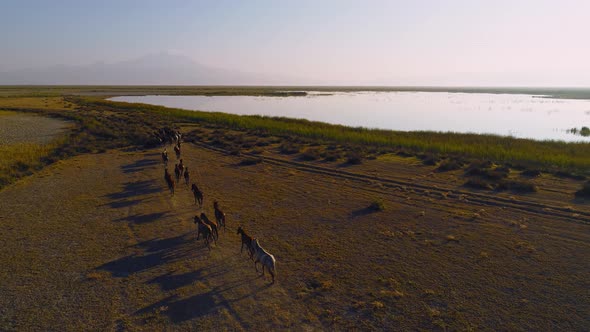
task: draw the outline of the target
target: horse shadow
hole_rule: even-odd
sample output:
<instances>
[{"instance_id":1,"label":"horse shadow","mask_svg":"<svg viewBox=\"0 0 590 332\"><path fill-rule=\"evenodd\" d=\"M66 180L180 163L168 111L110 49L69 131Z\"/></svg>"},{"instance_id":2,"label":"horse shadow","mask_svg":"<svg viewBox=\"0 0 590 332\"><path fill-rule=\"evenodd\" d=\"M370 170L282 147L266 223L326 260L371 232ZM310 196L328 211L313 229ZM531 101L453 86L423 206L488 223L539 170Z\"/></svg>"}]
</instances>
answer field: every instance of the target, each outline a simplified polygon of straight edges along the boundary
<instances>
[{"instance_id":1,"label":"horse shadow","mask_svg":"<svg viewBox=\"0 0 590 332\"><path fill-rule=\"evenodd\" d=\"M122 208L127 207L138 204L142 201L138 199L134 199L136 200L123 200L111 202L103 205L108 205L112 208Z\"/></svg>"},{"instance_id":2,"label":"horse shadow","mask_svg":"<svg viewBox=\"0 0 590 332\"><path fill-rule=\"evenodd\" d=\"M140 248L147 252L155 252L165 250L171 250L179 247L188 243L191 243L193 239L191 235L194 235L194 232L187 232L181 235L163 239L155 238L141 242L132 246L136 248Z\"/></svg>"},{"instance_id":3,"label":"horse shadow","mask_svg":"<svg viewBox=\"0 0 590 332\"><path fill-rule=\"evenodd\" d=\"M160 219L165 216L168 212L156 212L158 213L140 214L129 216L115 220L116 221L126 221L131 222L137 224L141 224L153 222Z\"/></svg>"},{"instance_id":4,"label":"horse shadow","mask_svg":"<svg viewBox=\"0 0 590 332\"><path fill-rule=\"evenodd\" d=\"M353 218L361 217L364 216L372 214L378 212L374 207L368 206L369 207L362 208L352 211L351 216Z\"/></svg>"},{"instance_id":5,"label":"horse shadow","mask_svg":"<svg viewBox=\"0 0 590 332\"><path fill-rule=\"evenodd\" d=\"M149 284L159 284L160 288L165 291L171 291L190 284L199 279L202 278L202 271L200 270L190 272L181 274L173 274L173 272L169 272L163 275L156 277L152 279L147 282Z\"/></svg>"},{"instance_id":6,"label":"horse shadow","mask_svg":"<svg viewBox=\"0 0 590 332\"><path fill-rule=\"evenodd\" d=\"M135 312L135 315L150 313L160 310L160 308L167 308L163 313L174 323L179 323L196 318L203 317L210 313L215 312L218 308L214 295L209 292L207 293L200 294L184 299L179 299L179 295L172 295L139 310Z\"/></svg>"},{"instance_id":7,"label":"horse shadow","mask_svg":"<svg viewBox=\"0 0 590 332\"><path fill-rule=\"evenodd\" d=\"M124 173L131 173L143 171L146 167L154 166L160 163L156 160L152 159L142 159L134 162L130 164L121 166L121 170L122 169Z\"/></svg>"},{"instance_id":8,"label":"horse shadow","mask_svg":"<svg viewBox=\"0 0 590 332\"><path fill-rule=\"evenodd\" d=\"M122 190L118 192L108 194L104 196L112 201L106 204L114 208L118 208L125 207L139 203L142 200L138 199L129 200L129 198L144 195L156 193L163 191L161 187L157 185L155 180L142 180L144 181L129 182L125 183Z\"/></svg>"},{"instance_id":9,"label":"horse shadow","mask_svg":"<svg viewBox=\"0 0 590 332\"><path fill-rule=\"evenodd\" d=\"M237 312L232 309L231 304L249 297L259 292L272 286L271 283L261 286L249 293L234 299L226 299L223 293L258 278L257 277L234 282L229 285L225 285L216 287L207 292L194 295L186 298L182 298L178 295L172 295L143 308L135 312L135 315L157 312L163 308L167 309L161 313L167 316L174 323L180 323L205 316L211 313L217 312L220 308L224 308L228 310L240 321L244 323ZM188 285L202 275L199 270L175 276L169 274L153 279L154 283L162 281L170 282L170 288L163 288L166 290L173 290L182 286ZM208 274L207 277L215 277Z\"/></svg>"},{"instance_id":10,"label":"horse shadow","mask_svg":"<svg viewBox=\"0 0 590 332\"><path fill-rule=\"evenodd\" d=\"M194 248L188 244L192 243L189 233L165 239L154 239L142 242L131 247L144 249L142 253L129 255L106 263L96 268L98 270L102 270L110 272L114 277L123 278L133 274L142 272L158 266L177 261L189 257L195 253Z\"/></svg>"}]
</instances>

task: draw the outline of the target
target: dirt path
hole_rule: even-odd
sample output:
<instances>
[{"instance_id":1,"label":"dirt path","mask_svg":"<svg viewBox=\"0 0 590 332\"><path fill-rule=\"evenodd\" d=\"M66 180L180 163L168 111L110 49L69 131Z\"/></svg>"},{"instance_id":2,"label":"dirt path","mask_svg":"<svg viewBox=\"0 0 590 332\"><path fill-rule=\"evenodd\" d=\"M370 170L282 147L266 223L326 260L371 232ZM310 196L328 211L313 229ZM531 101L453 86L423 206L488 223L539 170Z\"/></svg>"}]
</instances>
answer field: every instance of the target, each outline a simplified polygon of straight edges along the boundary
<instances>
[{"instance_id":1,"label":"dirt path","mask_svg":"<svg viewBox=\"0 0 590 332\"><path fill-rule=\"evenodd\" d=\"M228 215L228 228L210 252L195 237L192 215L200 213L187 186L181 184L173 197L165 188L159 150L133 152L113 151L102 154L80 156L57 164L0 191L0 263L0 330L203 330L434 329L583 330L589 326L589 280L590 234L588 226L567 214L550 215L499 204L484 204L453 197L431 196L415 190L401 190L376 181L314 171L284 163L264 163L252 166L238 166L241 158L186 144L183 153L184 162L205 194L205 213L213 217L212 200L218 200ZM234 230L241 224L277 257L278 283L271 285L268 278L259 277L245 253L239 254L240 241ZM375 214L366 208L376 197L383 200L387 210Z\"/></svg>"}]
</instances>

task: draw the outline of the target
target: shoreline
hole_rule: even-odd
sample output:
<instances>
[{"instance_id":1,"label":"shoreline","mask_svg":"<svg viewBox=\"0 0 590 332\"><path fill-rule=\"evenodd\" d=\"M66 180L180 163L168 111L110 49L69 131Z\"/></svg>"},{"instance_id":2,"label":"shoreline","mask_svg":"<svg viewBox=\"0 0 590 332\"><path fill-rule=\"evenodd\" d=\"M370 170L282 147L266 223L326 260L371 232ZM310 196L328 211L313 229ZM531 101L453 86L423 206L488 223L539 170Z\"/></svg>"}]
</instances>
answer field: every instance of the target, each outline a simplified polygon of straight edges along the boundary
<instances>
[{"instance_id":1,"label":"shoreline","mask_svg":"<svg viewBox=\"0 0 590 332\"><path fill-rule=\"evenodd\" d=\"M564 99L575 99L590 100L590 87L445 87L423 86L339 86L299 85L265 86L249 85L245 86L225 85L212 85L208 86L198 85L193 86L183 85L0 85L0 98L10 96L31 96L31 90L36 90L34 96L88 95L101 96L142 95L158 93L165 95L247 95L284 96L284 93L310 90L324 92L382 91L387 92L438 92L461 93L519 94L543 95L549 98Z\"/></svg>"}]
</instances>

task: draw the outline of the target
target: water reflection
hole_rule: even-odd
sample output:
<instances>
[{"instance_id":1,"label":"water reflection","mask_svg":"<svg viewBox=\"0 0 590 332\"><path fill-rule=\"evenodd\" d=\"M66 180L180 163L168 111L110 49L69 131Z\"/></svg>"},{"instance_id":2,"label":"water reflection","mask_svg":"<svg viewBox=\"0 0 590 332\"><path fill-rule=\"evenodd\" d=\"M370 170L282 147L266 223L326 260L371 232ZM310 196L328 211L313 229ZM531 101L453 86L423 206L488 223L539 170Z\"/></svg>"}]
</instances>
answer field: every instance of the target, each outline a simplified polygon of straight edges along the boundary
<instances>
[{"instance_id":1,"label":"water reflection","mask_svg":"<svg viewBox=\"0 0 590 332\"><path fill-rule=\"evenodd\" d=\"M540 96L508 94L422 92L316 92L310 91L308 97L206 96L133 96L115 97L110 100L144 103L184 109L223 112L244 115L259 115L291 117L351 126L409 131L427 130L432 131L474 133L485 133L526 138L590 142L590 137L575 135L567 130L590 125L590 101L542 98Z\"/></svg>"}]
</instances>

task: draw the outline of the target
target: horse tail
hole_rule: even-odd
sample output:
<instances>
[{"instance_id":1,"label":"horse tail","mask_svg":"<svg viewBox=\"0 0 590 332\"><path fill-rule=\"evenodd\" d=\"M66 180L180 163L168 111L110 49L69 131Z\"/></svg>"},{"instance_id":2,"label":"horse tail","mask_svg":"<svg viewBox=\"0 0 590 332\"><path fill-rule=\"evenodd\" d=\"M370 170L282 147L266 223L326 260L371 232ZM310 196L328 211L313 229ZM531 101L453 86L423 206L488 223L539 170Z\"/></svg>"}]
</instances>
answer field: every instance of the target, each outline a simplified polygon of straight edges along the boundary
<instances>
[{"instance_id":1,"label":"horse tail","mask_svg":"<svg viewBox=\"0 0 590 332\"><path fill-rule=\"evenodd\" d=\"M273 276L273 280L274 282L274 278L277 276L276 265L276 261L273 255L270 255L271 259L271 270L270 268L271 273Z\"/></svg>"}]
</instances>

